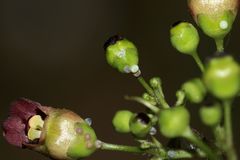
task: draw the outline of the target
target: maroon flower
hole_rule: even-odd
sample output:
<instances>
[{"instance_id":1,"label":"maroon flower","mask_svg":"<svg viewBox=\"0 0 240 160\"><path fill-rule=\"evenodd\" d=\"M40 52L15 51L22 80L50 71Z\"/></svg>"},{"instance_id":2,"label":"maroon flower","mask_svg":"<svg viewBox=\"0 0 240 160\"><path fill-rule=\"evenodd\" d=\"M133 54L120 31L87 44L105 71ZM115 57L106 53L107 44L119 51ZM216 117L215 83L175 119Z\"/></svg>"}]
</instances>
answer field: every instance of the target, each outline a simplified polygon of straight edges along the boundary
<instances>
[{"instance_id":1,"label":"maroon flower","mask_svg":"<svg viewBox=\"0 0 240 160\"><path fill-rule=\"evenodd\" d=\"M50 157L54 159L64 160L68 160L82 158L90 155L96 150L95 143L97 139L94 131L80 116L73 112L69 110L65 109L60 109L44 106L39 103L24 98L20 98L11 104L10 113L9 117L3 122L3 135L7 142L15 146L23 148L27 148L41 153Z\"/></svg>"},{"instance_id":2,"label":"maroon flower","mask_svg":"<svg viewBox=\"0 0 240 160\"><path fill-rule=\"evenodd\" d=\"M27 132L28 122L29 118L39 113L44 116L44 112L40 109L41 107L42 106L38 103L25 98L21 98L15 101L11 104L10 115L7 119L3 124L3 135L8 142L9 143L13 145L18 147L22 147L27 144L31 142L29 140L27 137Z\"/></svg>"}]
</instances>

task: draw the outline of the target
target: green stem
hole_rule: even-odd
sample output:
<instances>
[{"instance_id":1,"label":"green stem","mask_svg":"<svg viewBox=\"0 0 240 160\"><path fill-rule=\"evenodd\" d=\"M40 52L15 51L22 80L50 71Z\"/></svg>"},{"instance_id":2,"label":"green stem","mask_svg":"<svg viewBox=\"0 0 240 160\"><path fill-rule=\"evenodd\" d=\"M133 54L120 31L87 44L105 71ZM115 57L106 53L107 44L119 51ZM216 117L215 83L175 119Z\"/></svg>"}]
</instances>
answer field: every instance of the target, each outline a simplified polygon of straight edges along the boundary
<instances>
[{"instance_id":1,"label":"green stem","mask_svg":"<svg viewBox=\"0 0 240 160\"><path fill-rule=\"evenodd\" d=\"M146 90L150 95L154 97L154 91L153 90L149 85L144 79L141 75L140 77L137 77L137 78L140 83Z\"/></svg>"},{"instance_id":2,"label":"green stem","mask_svg":"<svg viewBox=\"0 0 240 160\"><path fill-rule=\"evenodd\" d=\"M137 153L141 154L146 153L156 156L162 159L170 159L168 158L175 159L187 158L191 158L193 157L192 154L186 151L180 150L170 150L166 152L165 152L164 156L159 155L158 150L155 149L157 148L142 149L138 147L134 146L121 145L113 144L102 142L101 143L100 149L104 150L115 151L126 152L133 153Z\"/></svg>"},{"instance_id":3,"label":"green stem","mask_svg":"<svg viewBox=\"0 0 240 160\"><path fill-rule=\"evenodd\" d=\"M156 98L158 104L162 105L162 107L166 109L169 108L170 108L170 107L166 101L163 95L162 89L160 85L157 89L154 89L154 91Z\"/></svg>"},{"instance_id":4,"label":"green stem","mask_svg":"<svg viewBox=\"0 0 240 160\"><path fill-rule=\"evenodd\" d=\"M224 126L226 134L225 135L226 141L226 145L225 149L228 159L229 160L237 160L236 150L235 152L233 141L232 127L231 108L232 110L231 105L231 101L225 101L223 102L224 112Z\"/></svg>"},{"instance_id":5,"label":"green stem","mask_svg":"<svg viewBox=\"0 0 240 160\"><path fill-rule=\"evenodd\" d=\"M158 114L160 109L157 107L153 105L147 101L140 97L136 97L132 96L134 97L125 96L125 99L128 100L132 100L142 104L148 108L153 112L157 114L157 112Z\"/></svg>"},{"instance_id":6,"label":"green stem","mask_svg":"<svg viewBox=\"0 0 240 160\"><path fill-rule=\"evenodd\" d=\"M223 52L224 50L224 39L222 38L218 38L220 39L215 39L215 41L218 53L219 52Z\"/></svg>"},{"instance_id":7,"label":"green stem","mask_svg":"<svg viewBox=\"0 0 240 160\"><path fill-rule=\"evenodd\" d=\"M202 72L204 72L205 68L204 70L204 66L197 52L194 52L192 55L194 59L201 71Z\"/></svg>"},{"instance_id":8,"label":"green stem","mask_svg":"<svg viewBox=\"0 0 240 160\"><path fill-rule=\"evenodd\" d=\"M153 79L149 81L151 81L150 84L153 89L157 104L161 106L166 109L169 108L170 108L170 107L166 101L164 97L163 91L162 89L161 80L159 78L155 77L156 78L151 78Z\"/></svg>"},{"instance_id":9,"label":"green stem","mask_svg":"<svg viewBox=\"0 0 240 160\"><path fill-rule=\"evenodd\" d=\"M141 148L134 146L120 145L107 143L101 142L101 147L99 147L103 150L118 151L124 152L139 153L145 153L145 150L142 150Z\"/></svg>"},{"instance_id":10,"label":"green stem","mask_svg":"<svg viewBox=\"0 0 240 160\"><path fill-rule=\"evenodd\" d=\"M190 128L188 128L186 132L183 134L183 138L184 137L190 141L192 143L199 147L206 155L206 157L207 157L211 160L218 160L218 158L216 154L212 150L209 146L204 143L203 142L199 137L194 134Z\"/></svg>"}]
</instances>

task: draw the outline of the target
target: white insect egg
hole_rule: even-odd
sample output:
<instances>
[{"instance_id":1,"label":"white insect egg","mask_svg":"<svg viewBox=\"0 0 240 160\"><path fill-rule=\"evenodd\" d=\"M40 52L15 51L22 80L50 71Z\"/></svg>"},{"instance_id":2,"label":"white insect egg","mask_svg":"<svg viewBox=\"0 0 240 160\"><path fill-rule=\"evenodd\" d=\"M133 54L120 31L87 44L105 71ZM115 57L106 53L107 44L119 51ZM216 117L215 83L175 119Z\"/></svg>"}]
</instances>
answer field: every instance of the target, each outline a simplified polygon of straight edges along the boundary
<instances>
[{"instance_id":1,"label":"white insect egg","mask_svg":"<svg viewBox=\"0 0 240 160\"><path fill-rule=\"evenodd\" d=\"M132 73L136 73L139 69L139 66L138 65L134 65L130 67L130 69Z\"/></svg>"},{"instance_id":2,"label":"white insect egg","mask_svg":"<svg viewBox=\"0 0 240 160\"><path fill-rule=\"evenodd\" d=\"M157 131L158 130L154 127L153 126L150 130L149 134L152 135L156 135Z\"/></svg>"},{"instance_id":3,"label":"white insect egg","mask_svg":"<svg viewBox=\"0 0 240 160\"><path fill-rule=\"evenodd\" d=\"M219 25L220 28L223 29L227 29L228 27L228 22L226 20L222 20Z\"/></svg>"},{"instance_id":4,"label":"white insect egg","mask_svg":"<svg viewBox=\"0 0 240 160\"><path fill-rule=\"evenodd\" d=\"M129 66L125 66L124 69L125 74L126 73L130 73L131 71Z\"/></svg>"},{"instance_id":5,"label":"white insect egg","mask_svg":"<svg viewBox=\"0 0 240 160\"><path fill-rule=\"evenodd\" d=\"M176 154L176 152L172 150L171 150L167 152L168 157L170 158L174 158Z\"/></svg>"},{"instance_id":6,"label":"white insect egg","mask_svg":"<svg viewBox=\"0 0 240 160\"><path fill-rule=\"evenodd\" d=\"M92 124L92 119L90 118L86 118L85 121L90 127Z\"/></svg>"}]
</instances>

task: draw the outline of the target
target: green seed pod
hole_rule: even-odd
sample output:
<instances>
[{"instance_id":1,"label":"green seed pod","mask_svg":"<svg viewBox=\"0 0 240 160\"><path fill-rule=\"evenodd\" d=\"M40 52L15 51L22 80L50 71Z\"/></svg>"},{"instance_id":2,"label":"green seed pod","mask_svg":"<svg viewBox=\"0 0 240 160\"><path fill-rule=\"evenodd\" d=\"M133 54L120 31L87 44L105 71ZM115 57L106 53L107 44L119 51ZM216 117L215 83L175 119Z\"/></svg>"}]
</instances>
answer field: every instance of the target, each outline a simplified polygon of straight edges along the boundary
<instances>
[{"instance_id":1,"label":"green seed pod","mask_svg":"<svg viewBox=\"0 0 240 160\"><path fill-rule=\"evenodd\" d=\"M133 114L133 116L132 116L129 124L130 126L130 130L133 135L139 138L143 138L146 137L150 130L152 126L152 124L151 120L148 116L147 114L143 113L139 113L137 114Z\"/></svg>"},{"instance_id":2,"label":"green seed pod","mask_svg":"<svg viewBox=\"0 0 240 160\"><path fill-rule=\"evenodd\" d=\"M130 131L129 123L131 118L133 114L131 111L125 110L121 110L117 111L113 118L112 123L115 128L116 131L122 133L129 133Z\"/></svg>"},{"instance_id":3,"label":"green seed pod","mask_svg":"<svg viewBox=\"0 0 240 160\"><path fill-rule=\"evenodd\" d=\"M206 94L206 89L204 85L200 79L198 78L194 78L196 79L193 79L184 83L182 86L182 90L186 93L186 96L189 101L193 103L198 103L202 102Z\"/></svg>"},{"instance_id":4,"label":"green seed pod","mask_svg":"<svg viewBox=\"0 0 240 160\"><path fill-rule=\"evenodd\" d=\"M177 137L182 136L187 129L188 129L190 121L190 115L188 111L185 107L181 106L180 106L172 108L163 110L162 109L159 115L159 128L161 133L165 136L169 138L173 138Z\"/></svg>"},{"instance_id":5,"label":"green seed pod","mask_svg":"<svg viewBox=\"0 0 240 160\"><path fill-rule=\"evenodd\" d=\"M238 93L240 89L240 71L239 64L230 56L221 56L223 57L219 57L211 59L209 63L207 64L206 71L203 75L203 80L207 89L216 97L220 99L230 99L236 96Z\"/></svg>"},{"instance_id":6,"label":"green seed pod","mask_svg":"<svg viewBox=\"0 0 240 160\"><path fill-rule=\"evenodd\" d=\"M188 0L188 4L193 16L193 17L197 24L198 24L205 34L215 39L223 39L227 33L231 30L232 26L233 23L237 14L239 1L237 0L207 0L209 1L203 0Z\"/></svg>"},{"instance_id":7,"label":"green seed pod","mask_svg":"<svg viewBox=\"0 0 240 160\"><path fill-rule=\"evenodd\" d=\"M121 36L114 36L110 38L109 38L104 45L104 48L106 52L106 58L108 63L113 67L119 70L120 72L125 73L135 73L139 71L138 62L138 52L136 47L133 43L126 39Z\"/></svg>"},{"instance_id":8,"label":"green seed pod","mask_svg":"<svg viewBox=\"0 0 240 160\"><path fill-rule=\"evenodd\" d=\"M95 145L95 141L97 140L94 130L83 120L75 114L74 113L67 110L53 110L53 111L49 116L46 121L44 127L44 132L46 129L45 136L46 136L45 141L45 146L48 153L55 159L77 159L86 157L92 154L96 149Z\"/></svg>"},{"instance_id":9,"label":"green seed pod","mask_svg":"<svg viewBox=\"0 0 240 160\"><path fill-rule=\"evenodd\" d=\"M195 27L191 24L187 22L178 22L174 24L170 31L170 37L172 45L180 52L182 53L191 55L196 53L197 48L199 43L199 36L197 31Z\"/></svg>"},{"instance_id":10,"label":"green seed pod","mask_svg":"<svg viewBox=\"0 0 240 160\"><path fill-rule=\"evenodd\" d=\"M217 104L213 105L215 106L205 106L201 107L200 112L200 116L203 123L209 126L215 126L220 123L222 116L222 112L221 107Z\"/></svg>"}]
</instances>

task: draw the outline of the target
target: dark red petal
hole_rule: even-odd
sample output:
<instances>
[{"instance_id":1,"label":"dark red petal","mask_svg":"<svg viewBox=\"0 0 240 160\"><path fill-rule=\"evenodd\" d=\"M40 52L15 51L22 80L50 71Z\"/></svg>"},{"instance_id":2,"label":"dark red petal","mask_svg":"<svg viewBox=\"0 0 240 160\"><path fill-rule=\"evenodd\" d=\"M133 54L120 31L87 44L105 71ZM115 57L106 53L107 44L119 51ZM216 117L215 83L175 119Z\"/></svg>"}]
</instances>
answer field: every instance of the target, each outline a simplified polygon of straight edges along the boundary
<instances>
[{"instance_id":1,"label":"dark red petal","mask_svg":"<svg viewBox=\"0 0 240 160\"><path fill-rule=\"evenodd\" d=\"M20 147L24 146L22 145L24 141L23 136L24 135L14 132L6 132L8 133L4 133L3 135L9 144L10 143L12 145L19 147Z\"/></svg>"},{"instance_id":2,"label":"dark red petal","mask_svg":"<svg viewBox=\"0 0 240 160\"><path fill-rule=\"evenodd\" d=\"M26 126L21 120L19 117L8 117L7 120L6 119L3 123L3 129L5 132L14 131L20 133L24 131Z\"/></svg>"},{"instance_id":3,"label":"dark red petal","mask_svg":"<svg viewBox=\"0 0 240 160\"><path fill-rule=\"evenodd\" d=\"M26 137L25 130L25 125L19 117L8 117L3 123L3 135L8 142L9 143L13 145L18 147L22 147L22 144L28 141Z\"/></svg>"},{"instance_id":4,"label":"dark red petal","mask_svg":"<svg viewBox=\"0 0 240 160\"><path fill-rule=\"evenodd\" d=\"M32 116L36 114L36 111L41 104L40 104L37 102L35 102L25 98L21 98L21 99L14 101L11 105L10 115L13 116L17 116L21 118L22 120L26 121Z\"/></svg>"}]
</instances>

